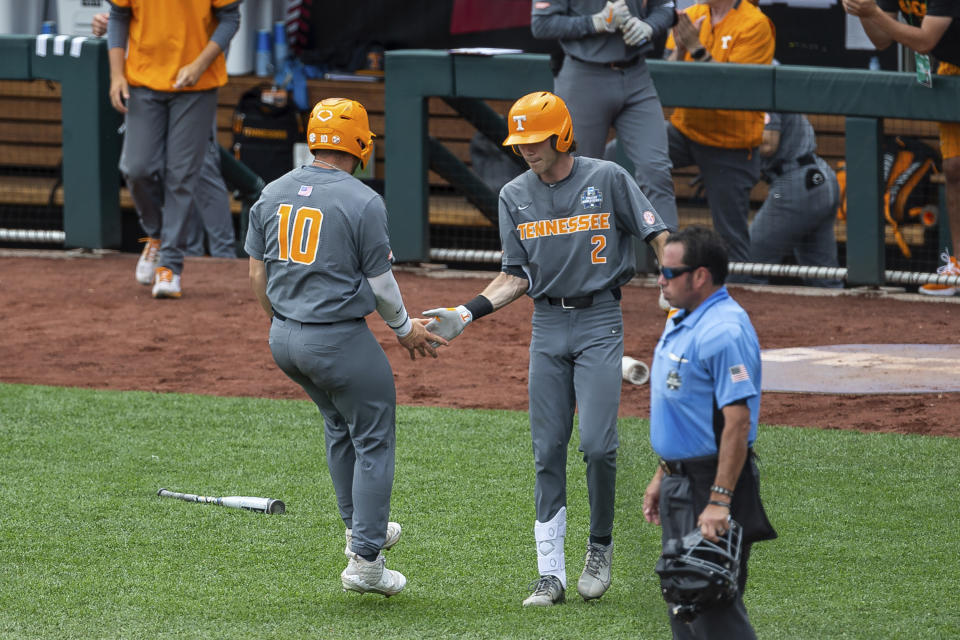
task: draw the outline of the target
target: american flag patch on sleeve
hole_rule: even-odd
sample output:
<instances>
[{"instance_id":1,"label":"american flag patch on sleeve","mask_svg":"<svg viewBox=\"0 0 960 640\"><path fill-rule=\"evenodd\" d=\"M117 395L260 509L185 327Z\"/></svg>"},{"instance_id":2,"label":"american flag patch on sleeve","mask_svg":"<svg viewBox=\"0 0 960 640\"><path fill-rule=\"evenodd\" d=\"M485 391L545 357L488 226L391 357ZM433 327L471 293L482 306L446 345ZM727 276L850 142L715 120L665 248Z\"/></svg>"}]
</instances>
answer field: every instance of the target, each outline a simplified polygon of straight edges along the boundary
<instances>
[{"instance_id":1,"label":"american flag patch on sleeve","mask_svg":"<svg viewBox=\"0 0 960 640\"><path fill-rule=\"evenodd\" d=\"M312 192L312 185L301 185L298 192L298 196L309 196Z\"/></svg>"},{"instance_id":2,"label":"american flag patch on sleeve","mask_svg":"<svg viewBox=\"0 0 960 640\"><path fill-rule=\"evenodd\" d=\"M747 381L750 379L748 371L743 364L738 364L730 367L731 382L736 383L736 382Z\"/></svg>"}]
</instances>

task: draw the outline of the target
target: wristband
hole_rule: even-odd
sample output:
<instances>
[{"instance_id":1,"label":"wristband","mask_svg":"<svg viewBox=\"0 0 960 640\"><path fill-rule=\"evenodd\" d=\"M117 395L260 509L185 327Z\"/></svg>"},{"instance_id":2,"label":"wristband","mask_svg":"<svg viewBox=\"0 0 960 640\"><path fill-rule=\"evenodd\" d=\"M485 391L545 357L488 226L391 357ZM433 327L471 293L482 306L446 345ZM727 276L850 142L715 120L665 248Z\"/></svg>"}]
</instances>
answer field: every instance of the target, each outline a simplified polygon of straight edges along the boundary
<instances>
[{"instance_id":1,"label":"wristband","mask_svg":"<svg viewBox=\"0 0 960 640\"><path fill-rule=\"evenodd\" d=\"M709 488L713 492L733 498L734 492L730 490L715 484Z\"/></svg>"},{"instance_id":2,"label":"wristband","mask_svg":"<svg viewBox=\"0 0 960 640\"><path fill-rule=\"evenodd\" d=\"M707 52L706 47L702 47L690 53L691 57L695 60L699 60L705 56Z\"/></svg>"},{"instance_id":3,"label":"wristband","mask_svg":"<svg viewBox=\"0 0 960 640\"><path fill-rule=\"evenodd\" d=\"M711 500L707 503L710 505L713 505L727 508L728 510L731 508L731 504L727 502L724 502L715 500Z\"/></svg>"},{"instance_id":4,"label":"wristband","mask_svg":"<svg viewBox=\"0 0 960 640\"><path fill-rule=\"evenodd\" d=\"M476 320L485 315L491 314L494 310L493 306L490 300L482 295L477 295L475 298L463 305L472 315L472 320Z\"/></svg>"}]
</instances>

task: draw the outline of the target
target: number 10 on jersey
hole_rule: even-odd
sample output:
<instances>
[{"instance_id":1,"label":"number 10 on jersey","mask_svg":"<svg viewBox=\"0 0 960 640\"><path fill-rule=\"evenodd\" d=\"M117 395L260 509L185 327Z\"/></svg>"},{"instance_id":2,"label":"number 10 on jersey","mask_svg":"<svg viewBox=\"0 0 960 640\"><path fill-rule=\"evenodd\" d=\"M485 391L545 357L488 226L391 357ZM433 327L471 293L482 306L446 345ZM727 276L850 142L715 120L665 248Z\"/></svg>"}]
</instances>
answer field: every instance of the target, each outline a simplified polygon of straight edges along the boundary
<instances>
[{"instance_id":1,"label":"number 10 on jersey","mask_svg":"<svg viewBox=\"0 0 960 640\"><path fill-rule=\"evenodd\" d=\"M277 210L278 224L278 259L284 261L290 261L302 264L312 264L316 259L323 216L320 210L310 207L299 207L292 216L293 207L289 204L281 204Z\"/></svg>"}]
</instances>

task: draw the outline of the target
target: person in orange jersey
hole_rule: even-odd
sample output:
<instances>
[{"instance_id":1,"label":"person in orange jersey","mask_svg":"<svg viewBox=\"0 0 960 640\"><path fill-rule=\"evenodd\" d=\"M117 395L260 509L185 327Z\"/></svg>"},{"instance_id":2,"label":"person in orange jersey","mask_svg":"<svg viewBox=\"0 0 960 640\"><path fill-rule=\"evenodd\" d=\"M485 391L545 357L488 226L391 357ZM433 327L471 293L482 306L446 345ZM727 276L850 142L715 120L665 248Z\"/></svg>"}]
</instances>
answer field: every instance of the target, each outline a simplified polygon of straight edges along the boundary
<instances>
[{"instance_id":1,"label":"person in orange jersey","mask_svg":"<svg viewBox=\"0 0 960 640\"><path fill-rule=\"evenodd\" d=\"M746 261L749 253L748 213L750 191L760 177L760 156L757 151L762 139L764 120L762 112L738 111L715 109L676 108L670 118L667 128L670 156L675 169L696 164L700 170L714 226L726 243L731 261ZM670 60L711 64L735 63L742 64L772 64L775 42L773 24L755 5L745 0L708 0L703 3L694 5L679 13L677 23L667 42Z\"/></svg>"},{"instance_id":2,"label":"person in orange jersey","mask_svg":"<svg viewBox=\"0 0 960 640\"><path fill-rule=\"evenodd\" d=\"M136 267L136 281L151 286L154 298L179 298L189 213L209 142L211 125L217 107L217 88L228 82L223 52L239 26L239 0L180 0L175 11L165 3L142 0L112 0L107 32L111 80L110 99L114 108L125 115L125 132L120 168L134 201L147 241Z\"/></svg>"}]
</instances>

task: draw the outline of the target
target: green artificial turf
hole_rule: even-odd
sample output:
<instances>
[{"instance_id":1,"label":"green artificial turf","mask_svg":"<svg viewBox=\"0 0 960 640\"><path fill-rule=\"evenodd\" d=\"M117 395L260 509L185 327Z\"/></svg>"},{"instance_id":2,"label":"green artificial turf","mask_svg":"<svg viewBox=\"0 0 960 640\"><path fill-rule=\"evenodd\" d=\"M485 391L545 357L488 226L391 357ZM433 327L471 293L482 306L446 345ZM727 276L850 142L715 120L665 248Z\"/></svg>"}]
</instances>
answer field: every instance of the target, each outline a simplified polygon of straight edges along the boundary
<instances>
[{"instance_id":1,"label":"green artificial turf","mask_svg":"<svg viewBox=\"0 0 960 640\"><path fill-rule=\"evenodd\" d=\"M388 566L408 576L407 590L391 598L342 592L338 575L345 565L343 531L326 466L320 416L310 402L244 399L0 385L0 638L668 638L669 632L653 566L659 551L659 529L644 522L640 510L643 492L655 465L643 419L621 420L613 588L599 601L584 603L575 592L588 526L583 465L573 439L569 458L567 564L569 587L567 605L526 611L519 606L537 572L533 538L533 462L525 413L399 407L397 467L392 516L404 526L403 540L387 554ZM960 440L762 426L759 445L764 501L781 538L754 546L746 603L760 638L960 638L960 500ZM210 495L257 495L285 500L287 513L272 516L156 497L159 488Z\"/></svg>"}]
</instances>

